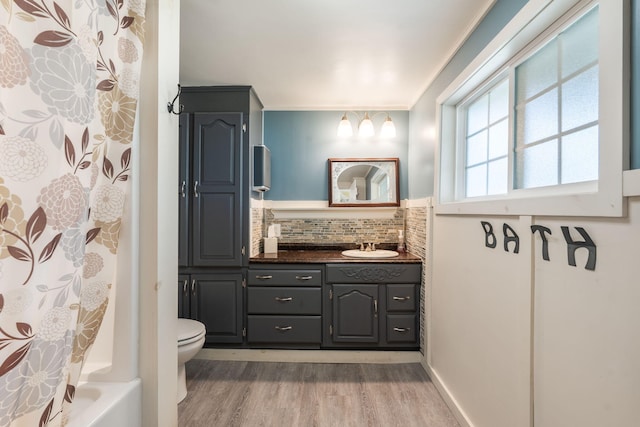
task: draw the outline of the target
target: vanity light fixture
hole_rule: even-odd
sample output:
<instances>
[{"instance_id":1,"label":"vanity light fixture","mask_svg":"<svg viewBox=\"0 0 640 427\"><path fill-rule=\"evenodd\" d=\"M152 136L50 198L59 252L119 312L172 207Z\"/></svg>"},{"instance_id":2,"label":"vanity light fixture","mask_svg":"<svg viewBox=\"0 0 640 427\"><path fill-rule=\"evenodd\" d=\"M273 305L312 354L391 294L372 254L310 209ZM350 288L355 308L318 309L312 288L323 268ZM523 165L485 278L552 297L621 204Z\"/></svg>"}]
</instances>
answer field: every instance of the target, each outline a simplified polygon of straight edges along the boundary
<instances>
[{"instance_id":1,"label":"vanity light fixture","mask_svg":"<svg viewBox=\"0 0 640 427\"><path fill-rule=\"evenodd\" d=\"M362 120L356 111L348 111L343 114L341 121L338 126L337 135L340 138L345 138L353 135L353 127L347 116L347 113L354 113L358 118L358 137L363 138L368 138L374 136L375 132L373 124L368 112L365 112ZM378 112L372 113L371 117L374 117L379 114L386 114L386 118L381 128L380 135L381 138L394 138L396 135L396 131L395 126L388 112Z\"/></svg>"}]
</instances>

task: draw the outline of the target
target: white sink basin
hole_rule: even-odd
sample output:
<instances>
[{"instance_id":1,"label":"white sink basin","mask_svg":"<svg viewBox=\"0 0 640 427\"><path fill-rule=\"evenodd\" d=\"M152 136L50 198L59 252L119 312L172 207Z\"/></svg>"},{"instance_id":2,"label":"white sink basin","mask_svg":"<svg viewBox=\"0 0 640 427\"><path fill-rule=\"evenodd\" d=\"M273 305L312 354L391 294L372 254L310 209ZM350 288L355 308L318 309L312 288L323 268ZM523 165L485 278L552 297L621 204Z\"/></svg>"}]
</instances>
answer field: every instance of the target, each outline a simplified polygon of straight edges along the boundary
<instances>
[{"instance_id":1,"label":"white sink basin","mask_svg":"<svg viewBox=\"0 0 640 427\"><path fill-rule=\"evenodd\" d=\"M398 252L391 250L362 251L358 249L354 249L352 250L346 250L342 252L343 256L355 258L366 258L370 259L383 258L390 258L398 256L399 254Z\"/></svg>"}]
</instances>

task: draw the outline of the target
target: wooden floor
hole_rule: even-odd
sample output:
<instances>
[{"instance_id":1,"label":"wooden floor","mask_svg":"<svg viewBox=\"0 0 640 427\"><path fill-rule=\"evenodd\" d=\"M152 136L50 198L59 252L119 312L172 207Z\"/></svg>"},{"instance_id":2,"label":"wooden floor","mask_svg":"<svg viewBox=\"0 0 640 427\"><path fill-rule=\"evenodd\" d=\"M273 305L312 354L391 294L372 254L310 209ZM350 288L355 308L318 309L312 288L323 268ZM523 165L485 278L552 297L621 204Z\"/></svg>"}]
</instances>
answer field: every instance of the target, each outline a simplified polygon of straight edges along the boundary
<instances>
[{"instance_id":1,"label":"wooden floor","mask_svg":"<svg viewBox=\"0 0 640 427\"><path fill-rule=\"evenodd\" d=\"M445 427L458 425L421 366L417 363L399 364L349 364L218 361L194 359L187 363L187 380L188 396L178 406L180 427L221 427L246 426L309 427L388 426Z\"/></svg>"}]
</instances>

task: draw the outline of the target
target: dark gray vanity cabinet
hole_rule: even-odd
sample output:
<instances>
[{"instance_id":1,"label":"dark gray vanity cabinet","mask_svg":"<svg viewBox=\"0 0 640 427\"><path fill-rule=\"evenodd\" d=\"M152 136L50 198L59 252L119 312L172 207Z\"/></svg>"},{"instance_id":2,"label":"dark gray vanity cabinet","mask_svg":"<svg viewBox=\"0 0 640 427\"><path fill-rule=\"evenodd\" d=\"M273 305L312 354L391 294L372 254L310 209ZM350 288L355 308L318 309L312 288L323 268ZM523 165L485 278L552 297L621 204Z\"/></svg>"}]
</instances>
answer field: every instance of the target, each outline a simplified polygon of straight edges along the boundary
<instances>
[{"instance_id":1,"label":"dark gray vanity cabinet","mask_svg":"<svg viewBox=\"0 0 640 427\"><path fill-rule=\"evenodd\" d=\"M190 279L190 275L186 274L179 274L178 279L178 318L190 318Z\"/></svg>"},{"instance_id":2,"label":"dark gray vanity cabinet","mask_svg":"<svg viewBox=\"0 0 640 427\"><path fill-rule=\"evenodd\" d=\"M272 268L250 268L248 275L247 300L247 343L254 347L320 348L322 340L322 298L321 294L322 280L322 269L296 265L288 266L279 265Z\"/></svg>"},{"instance_id":3,"label":"dark gray vanity cabinet","mask_svg":"<svg viewBox=\"0 0 640 427\"><path fill-rule=\"evenodd\" d=\"M180 203L180 219L179 260L181 266L214 267L242 267L245 256L246 248L243 194L242 164L243 152L243 113L194 113L181 117L181 132L187 139L182 141L179 191Z\"/></svg>"},{"instance_id":4,"label":"dark gray vanity cabinet","mask_svg":"<svg viewBox=\"0 0 640 427\"><path fill-rule=\"evenodd\" d=\"M207 331L206 345L243 344L245 292L243 282L248 264L251 183L250 178L250 160L251 146L261 144L262 126L262 104L250 86L217 86L213 87L182 87L180 103L183 108L180 117L180 180L178 184L179 210L179 266L180 280L178 284L180 311L183 315L204 322Z\"/></svg>"},{"instance_id":5,"label":"dark gray vanity cabinet","mask_svg":"<svg viewBox=\"0 0 640 427\"><path fill-rule=\"evenodd\" d=\"M191 198L189 192L188 186L191 181L191 148L190 138L191 132L190 119L190 115L186 114L182 114L179 118L179 142L180 146L179 153L178 211L179 215L179 225L178 232L179 236L178 247L178 263L179 267L189 266L189 253L190 237L189 233L190 227L190 212Z\"/></svg>"},{"instance_id":6,"label":"dark gray vanity cabinet","mask_svg":"<svg viewBox=\"0 0 640 427\"><path fill-rule=\"evenodd\" d=\"M218 273L212 274L193 274L189 275L183 274L179 275L178 290L178 317L195 319L205 324L206 334L205 344L238 344L243 342L243 300L242 296L243 286L243 274L230 272L226 273Z\"/></svg>"},{"instance_id":7,"label":"dark gray vanity cabinet","mask_svg":"<svg viewBox=\"0 0 640 427\"><path fill-rule=\"evenodd\" d=\"M418 348L418 319L419 305L417 301L421 277L421 266L417 264L398 264L384 263L346 264L327 264L326 269L326 282L324 295L323 330L323 348Z\"/></svg>"}]
</instances>

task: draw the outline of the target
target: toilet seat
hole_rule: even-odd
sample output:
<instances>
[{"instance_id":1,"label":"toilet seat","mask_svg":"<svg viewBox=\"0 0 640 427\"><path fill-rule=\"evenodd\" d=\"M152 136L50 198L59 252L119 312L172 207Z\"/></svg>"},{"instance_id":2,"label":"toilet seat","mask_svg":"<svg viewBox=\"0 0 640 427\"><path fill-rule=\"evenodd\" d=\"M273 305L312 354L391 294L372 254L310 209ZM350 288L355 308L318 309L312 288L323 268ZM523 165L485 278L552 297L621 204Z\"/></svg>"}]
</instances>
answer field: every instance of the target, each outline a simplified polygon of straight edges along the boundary
<instances>
[{"instance_id":1,"label":"toilet seat","mask_svg":"<svg viewBox=\"0 0 640 427\"><path fill-rule=\"evenodd\" d=\"M179 318L177 326L177 334L178 346L186 345L197 341L201 339L206 334L205 326L200 322L190 319Z\"/></svg>"}]
</instances>

